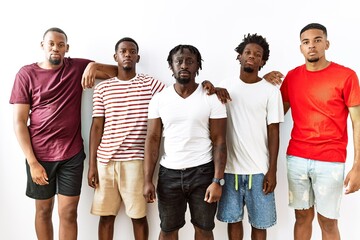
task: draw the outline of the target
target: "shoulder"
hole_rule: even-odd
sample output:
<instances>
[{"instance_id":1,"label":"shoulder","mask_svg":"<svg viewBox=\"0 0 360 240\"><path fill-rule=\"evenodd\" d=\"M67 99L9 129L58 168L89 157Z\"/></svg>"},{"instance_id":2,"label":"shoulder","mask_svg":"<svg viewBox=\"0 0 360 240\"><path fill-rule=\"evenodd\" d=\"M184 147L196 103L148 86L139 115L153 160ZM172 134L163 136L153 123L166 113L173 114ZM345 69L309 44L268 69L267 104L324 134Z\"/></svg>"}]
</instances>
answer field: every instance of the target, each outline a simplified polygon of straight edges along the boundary
<instances>
[{"instance_id":1,"label":"shoulder","mask_svg":"<svg viewBox=\"0 0 360 240\"><path fill-rule=\"evenodd\" d=\"M268 90L269 91L280 91L280 88L279 90L280 86L279 85L275 85L269 82L263 78L260 83L262 87Z\"/></svg>"},{"instance_id":2,"label":"shoulder","mask_svg":"<svg viewBox=\"0 0 360 240\"><path fill-rule=\"evenodd\" d=\"M100 90L106 88L113 83L116 79L116 77L115 77L105 80L102 81L97 84L94 89L96 90Z\"/></svg>"},{"instance_id":3,"label":"shoulder","mask_svg":"<svg viewBox=\"0 0 360 240\"><path fill-rule=\"evenodd\" d=\"M304 71L306 68L305 64L298 66L290 70L287 75L288 77L288 75L297 74L300 72Z\"/></svg>"},{"instance_id":4,"label":"shoulder","mask_svg":"<svg viewBox=\"0 0 360 240\"><path fill-rule=\"evenodd\" d=\"M340 64L334 62L330 62L332 63L329 66L329 68L334 69L332 70L339 72L337 71L342 71L342 72L350 74L354 74L356 72L350 68Z\"/></svg>"},{"instance_id":5,"label":"shoulder","mask_svg":"<svg viewBox=\"0 0 360 240\"><path fill-rule=\"evenodd\" d=\"M86 59L82 58L75 58L68 57L64 58L64 65L67 66L80 66L85 67L91 62L93 62L93 60Z\"/></svg>"},{"instance_id":6,"label":"shoulder","mask_svg":"<svg viewBox=\"0 0 360 240\"><path fill-rule=\"evenodd\" d=\"M140 81L145 83L154 84L164 84L161 81L155 78L154 77L147 74L142 73L138 73L140 74L137 74L136 79L135 77L136 81Z\"/></svg>"}]
</instances>

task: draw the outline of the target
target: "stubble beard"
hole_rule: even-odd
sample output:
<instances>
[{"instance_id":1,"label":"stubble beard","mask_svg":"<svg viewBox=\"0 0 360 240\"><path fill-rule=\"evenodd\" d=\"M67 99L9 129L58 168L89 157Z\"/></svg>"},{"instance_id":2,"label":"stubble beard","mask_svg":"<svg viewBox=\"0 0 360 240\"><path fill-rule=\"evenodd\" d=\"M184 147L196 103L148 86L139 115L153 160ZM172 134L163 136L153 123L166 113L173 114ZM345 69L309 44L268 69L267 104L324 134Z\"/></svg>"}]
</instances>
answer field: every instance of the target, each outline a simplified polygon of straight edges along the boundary
<instances>
[{"instance_id":1,"label":"stubble beard","mask_svg":"<svg viewBox=\"0 0 360 240\"><path fill-rule=\"evenodd\" d=\"M253 73L254 71L254 69L250 67L244 67L243 71L244 69L244 72L250 73Z\"/></svg>"}]
</instances>

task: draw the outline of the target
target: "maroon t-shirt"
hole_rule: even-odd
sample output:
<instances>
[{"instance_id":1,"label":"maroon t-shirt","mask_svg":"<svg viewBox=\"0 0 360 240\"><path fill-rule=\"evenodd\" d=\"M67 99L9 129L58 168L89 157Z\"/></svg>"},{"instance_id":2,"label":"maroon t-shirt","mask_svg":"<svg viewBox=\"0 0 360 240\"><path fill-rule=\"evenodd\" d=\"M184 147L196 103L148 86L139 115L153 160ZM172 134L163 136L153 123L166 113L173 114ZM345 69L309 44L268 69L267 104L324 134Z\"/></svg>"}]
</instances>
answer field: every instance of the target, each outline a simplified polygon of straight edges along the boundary
<instances>
[{"instance_id":1,"label":"maroon t-shirt","mask_svg":"<svg viewBox=\"0 0 360 240\"><path fill-rule=\"evenodd\" d=\"M81 135L81 103L82 93L81 78L84 70L91 60L65 58L63 66L57 70L47 69L42 69L35 63L22 67L17 74L14 83L10 99L10 104L30 104L29 126L28 127L33 149L38 160L47 161L58 161L68 159L77 154L83 147L83 141Z\"/></svg>"}]
</instances>

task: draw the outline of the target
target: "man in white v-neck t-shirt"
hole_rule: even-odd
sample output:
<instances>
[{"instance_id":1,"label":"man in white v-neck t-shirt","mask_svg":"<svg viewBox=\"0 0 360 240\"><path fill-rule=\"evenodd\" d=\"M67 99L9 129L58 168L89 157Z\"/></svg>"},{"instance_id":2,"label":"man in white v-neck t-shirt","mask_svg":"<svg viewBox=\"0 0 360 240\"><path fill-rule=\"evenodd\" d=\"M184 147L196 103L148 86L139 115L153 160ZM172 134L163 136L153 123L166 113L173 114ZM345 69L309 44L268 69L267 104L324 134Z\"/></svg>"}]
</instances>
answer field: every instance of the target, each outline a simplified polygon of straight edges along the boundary
<instances>
[{"instance_id":1,"label":"man in white v-neck t-shirt","mask_svg":"<svg viewBox=\"0 0 360 240\"><path fill-rule=\"evenodd\" d=\"M155 192L155 187L152 181L154 171L159 155L159 149L162 137L164 137L164 153L161 158L157 188L158 205L161 223L161 230L159 239L174 239L178 237L178 231L185 225L185 213L188 203L192 220L195 230L195 235L201 239L213 239L214 218L219 200L222 192L223 177L226 161L226 107L213 95L209 96L202 86L195 82L195 78L201 68L202 59L199 50L190 45L178 45L170 51L168 58L169 65L177 82L153 97L149 104L148 119L148 127L145 145L144 174L144 196L148 202L154 202L156 197Z\"/></svg>"}]
</instances>

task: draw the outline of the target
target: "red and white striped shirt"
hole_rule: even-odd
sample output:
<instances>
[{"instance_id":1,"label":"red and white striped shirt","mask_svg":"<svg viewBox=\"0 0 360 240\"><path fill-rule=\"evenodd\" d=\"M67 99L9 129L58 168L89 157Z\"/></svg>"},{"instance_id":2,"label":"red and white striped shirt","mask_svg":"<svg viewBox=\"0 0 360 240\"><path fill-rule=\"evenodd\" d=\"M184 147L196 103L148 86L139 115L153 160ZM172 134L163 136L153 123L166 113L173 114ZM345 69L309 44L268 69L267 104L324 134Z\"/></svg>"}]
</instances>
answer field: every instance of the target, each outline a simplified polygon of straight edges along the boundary
<instances>
[{"instance_id":1,"label":"red and white striped shirt","mask_svg":"<svg viewBox=\"0 0 360 240\"><path fill-rule=\"evenodd\" d=\"M146 134L148 111L148 106L150 101L154 94L161 91L165 86L165 84L147 75L139 74L131 80L123 81L115 77L104 81L98 84L94 89L93 102L93 117L105 117L103 135L97 151L97 160L103 163L109 162L110 160L117 161L142 160L144 157L144 149Z\"/></svg>"}]
</instances>

